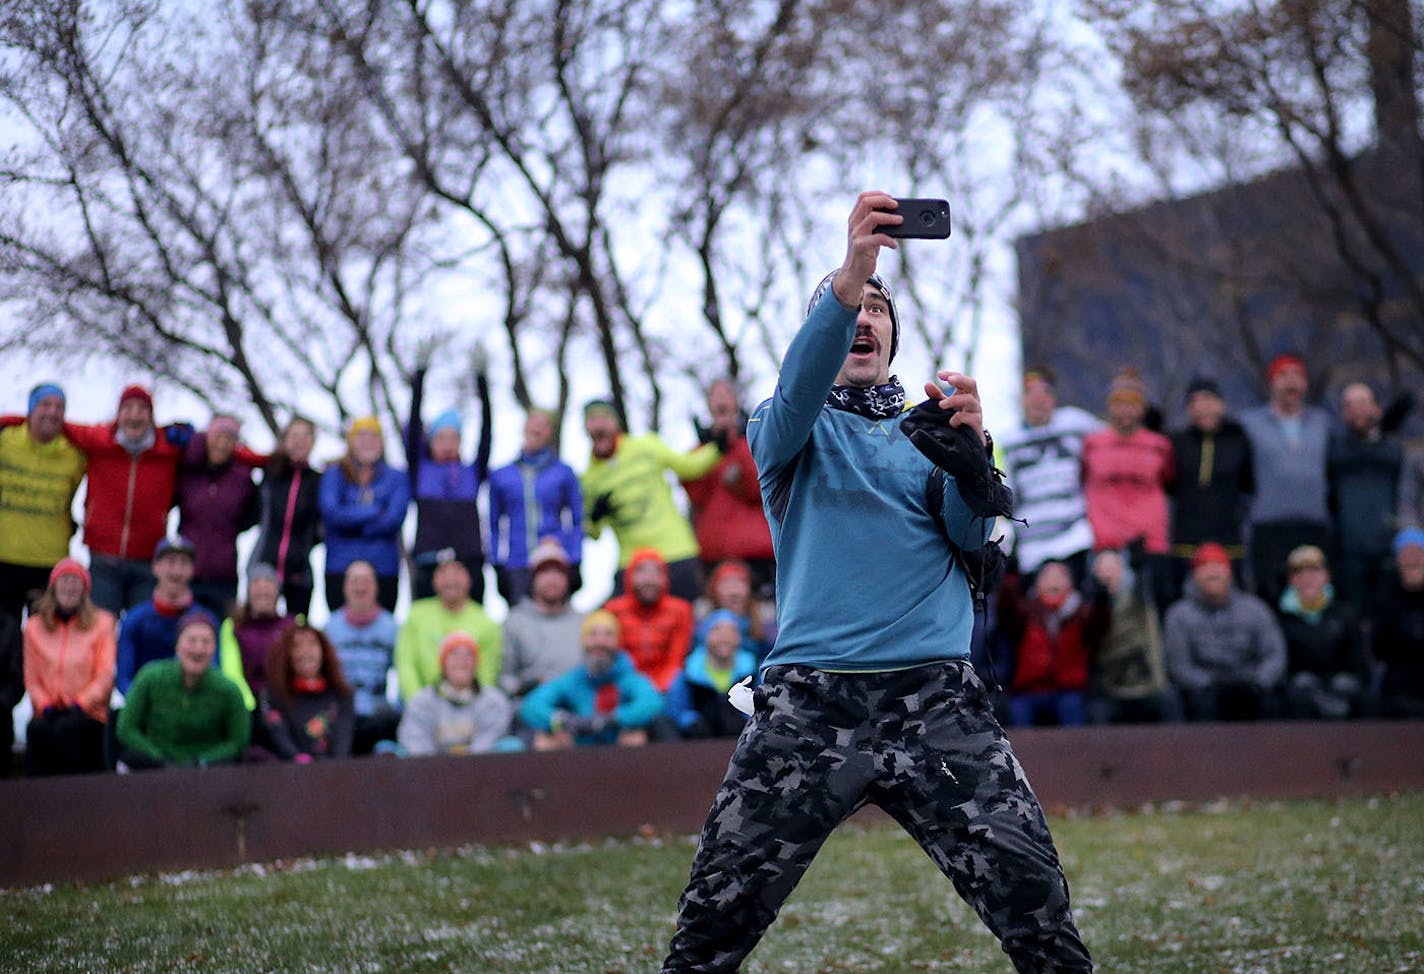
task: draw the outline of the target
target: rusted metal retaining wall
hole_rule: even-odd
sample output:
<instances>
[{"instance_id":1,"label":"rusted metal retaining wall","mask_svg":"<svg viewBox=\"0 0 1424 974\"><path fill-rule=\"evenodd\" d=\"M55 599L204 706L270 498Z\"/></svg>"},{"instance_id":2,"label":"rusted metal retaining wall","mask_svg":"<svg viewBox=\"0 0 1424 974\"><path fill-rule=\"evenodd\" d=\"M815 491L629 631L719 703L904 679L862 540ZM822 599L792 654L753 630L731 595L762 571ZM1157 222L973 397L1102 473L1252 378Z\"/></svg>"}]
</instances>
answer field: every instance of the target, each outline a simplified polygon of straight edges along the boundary
<instances>
[{"instance_id":1,"label":"rusted metal retaining wall","mask_svg":"<svg viewBox=\"0 0 1424 974\"><path fill-rule=\"evenodd\" d=\"M297 856L634 833L647 825L664 832L697 830L730 756L731 741L710 741L624 749L417 759L371 758L306 766L278 765L0 782L0 886L97 879L135 873L218 867ZM1424 722L1357 722L1145 726L1020 730L1011 735L1018 755L1050 813L1054 807L1227 797L1292 798L1424 789Z\"/></svg>"}]
</instances>

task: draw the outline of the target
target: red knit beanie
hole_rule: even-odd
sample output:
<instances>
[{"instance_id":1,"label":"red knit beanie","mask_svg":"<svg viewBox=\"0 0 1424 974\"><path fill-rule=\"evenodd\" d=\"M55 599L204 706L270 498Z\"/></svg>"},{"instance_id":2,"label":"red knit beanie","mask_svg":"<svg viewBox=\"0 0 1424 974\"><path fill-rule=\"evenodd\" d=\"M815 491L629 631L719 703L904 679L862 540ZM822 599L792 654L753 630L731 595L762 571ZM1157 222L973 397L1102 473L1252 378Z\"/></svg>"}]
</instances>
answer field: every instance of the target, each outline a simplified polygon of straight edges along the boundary
<instances>
[{"instance_id":1,"label":"red knit beanie","mask_svg":"<svg viewBox=\"0 0 1424 974\"><path fill-rule=\"evenodd\" d=\"M83 564L72 558L66 557L58 562L53 568L49 577L49 584L52 588L58 579L67 575L71 575L80 579L83 585L83 590L86 595L90 593L92 585L90 574Z\"/></svg>"},{"instance_id":2,"label":"red knit beanie","mask_svg":"<svg viewBox=\"0 0 1424 974\"><path fill-rule=\"evenodd\" d=\"M151 412L153 408L153 402L151 394L143 385L131 384L122 390L119 400L119 407L129 400L136 399L143 401L148 407Z\"/></svg>"}]
</instances>

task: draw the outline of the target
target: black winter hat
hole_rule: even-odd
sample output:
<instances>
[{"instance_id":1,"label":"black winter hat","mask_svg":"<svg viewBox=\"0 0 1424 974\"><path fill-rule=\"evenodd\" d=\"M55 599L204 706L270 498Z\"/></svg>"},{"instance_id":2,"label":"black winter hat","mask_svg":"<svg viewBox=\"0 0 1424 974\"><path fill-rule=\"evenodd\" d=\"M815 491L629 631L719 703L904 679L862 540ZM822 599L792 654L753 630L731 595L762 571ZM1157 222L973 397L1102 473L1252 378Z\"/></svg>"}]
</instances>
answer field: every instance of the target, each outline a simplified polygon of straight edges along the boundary
<instances>
[{"instance_id":1,"label":"black winter hat","mask_svg":"<svg viewBox=\"0 0 1424 974\"><path fill-rule=\"evenodd\" d=\"M885 298L892 324L892 338L889 362L893 362L899 344L900 326L893 298L889 287L878 274L871 274L866 282L880 291ZM806 313L808 317L829 288L837 272L833 271L824 277L814 290L807 307Z\"/></svg>"},{"instance_id":2,"label":"black winter hat","mask_svg":"<svg viewBox=\"0 0 1424 974\"><path fill-rule=\"evenodd\" d=\"M1215 380L1200 375L1192 377L1189 382L1183 399L1189 401L1196 392L1208 392L1220 398L1221 394L1219 385Z\"/></svg>"}]
</instances>

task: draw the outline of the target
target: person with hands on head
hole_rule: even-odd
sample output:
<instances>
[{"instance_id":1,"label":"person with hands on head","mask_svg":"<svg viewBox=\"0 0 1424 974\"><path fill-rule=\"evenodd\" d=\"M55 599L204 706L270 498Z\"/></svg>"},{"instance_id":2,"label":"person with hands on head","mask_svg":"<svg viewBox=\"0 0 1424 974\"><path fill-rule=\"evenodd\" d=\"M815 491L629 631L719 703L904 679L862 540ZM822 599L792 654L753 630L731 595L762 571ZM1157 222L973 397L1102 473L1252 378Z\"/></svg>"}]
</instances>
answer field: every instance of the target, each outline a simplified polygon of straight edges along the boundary
<instances>
[{"instance_id":1,"label":"person with hands on head","mask_svg":"<svg viewBox=\"0 0 1424 974\"><path fill-rule=\"evenodd\" d=\"M1042 812L968 660L974 609L957 551L981 547L1008 495L991 466L976 380L951 370L937 374L949 390L927 383L920 451L905 428L904 389L888 370L898 343L899 325L888 286L876 272L880 248L897 246L880 228L901 222L894 197L866 191L851 210L845 260L814 292L806 319L786 352L776 390L755 410L747 429L776 549L781 629L754 691L752 712L709 813L662 971L736 971L761 937L829 834L867 801L880 805L917 840L1002 943L1019 971L1090 972L1091 960L1073 922L1067 885Z\"/></svg>"},{"instance_id":2,"label":"person with hands on head","mask_svg":"<svg viewBox=\"0 0 1424 974\"><path fill-rule=\"evenodd\" d=\"M489 356L482 343L476 343L469 359L481 408L481 430L474 461L466 465L461 458L462 421L457 408L446 409L425 427L421 418L425 379L437 345L429 340L421 345L412 385L411 411L403 435L412 496L416 507L416 533L411 552L415 573L412 585L414 600L434 596L433 577L442 552L451 548L470 574L474 601L484 602L484 553L478 502L480 487L488 479L492 429L492 411L488 372Z\"/></svg>"}]
</instances>

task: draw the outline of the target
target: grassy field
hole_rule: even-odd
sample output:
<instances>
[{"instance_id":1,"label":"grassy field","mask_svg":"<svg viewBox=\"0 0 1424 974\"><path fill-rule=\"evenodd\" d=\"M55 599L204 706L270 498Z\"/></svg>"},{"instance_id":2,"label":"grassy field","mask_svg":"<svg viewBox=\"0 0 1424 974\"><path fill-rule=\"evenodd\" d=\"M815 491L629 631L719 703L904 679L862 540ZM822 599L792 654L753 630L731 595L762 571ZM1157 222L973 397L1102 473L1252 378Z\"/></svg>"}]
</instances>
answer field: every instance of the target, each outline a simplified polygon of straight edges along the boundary
<instances>
[{"instance_id":1,"label":"grassy field","mask_svg":"<svg viewBox=\"0 0 1424 974\"><path fill-rule=\"evenodd\" d=\"M630 972L655 970L672 929L674 909L695 845L689 835L584 844L481 848L267 864L229 872L144 876L113 883L0 892L0 969L11 971L305 971ZM1345 801L1194 806L1054 816L1052 826L1069 875L1080 927L1104 972L1399 972L1424 970L1424 794ZM914 844L892 826L845 827L834 836L745 969L750 972L1008 971L1008 960Z\"/></svg>"}]
</instances>

